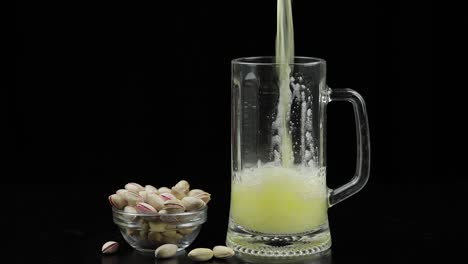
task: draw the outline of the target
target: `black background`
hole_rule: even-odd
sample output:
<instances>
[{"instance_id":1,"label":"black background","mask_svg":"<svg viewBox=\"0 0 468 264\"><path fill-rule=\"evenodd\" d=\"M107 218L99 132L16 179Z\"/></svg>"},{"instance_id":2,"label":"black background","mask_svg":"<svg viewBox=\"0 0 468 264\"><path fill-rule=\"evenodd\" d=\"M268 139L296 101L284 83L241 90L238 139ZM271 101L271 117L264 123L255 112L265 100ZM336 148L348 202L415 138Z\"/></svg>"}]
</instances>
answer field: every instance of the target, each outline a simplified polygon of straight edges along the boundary
<instances>
[{"instance_id":1,"label":"black background","mask_svg":"<svg viewBox=\"0 0 468 264\"><path fill-rule=\"evenodd\" d=\"M17 210L28 204L27 214L34 215L35 238L40 248L34 258L52 263L100 262L99 247L103 241L119 238L106 197L129 181L170 187L181 179L187 179L193 186L212 192L209 220L194 246L211 246L224 243L228 217L230 178L230 60L238 57L273 55L276 29L276 1L212 1L102 2L16 3L16 87L8 90L8 142L12 151L8 152L9 174L4 179L12 193L19 191L24 195L15 195L14 205ZM366 99L371 131L372 167L369 184L360 193L331 209L329 215L334 242L333 259L335 263L374 262L405 263L424 258L435 262L436 256L451 257L455 251L440 249L448 244L461 245L466 249L466 228L451 233L446 229L460 220L452 215L457 209L450 191L454 186L466 191L467 181L458 176L439 177L432 171L442 154L435 151L435 145L442 144L433 131L436 102L432 88L432 10L429 2L411 4L394 1L314 1L298 0L293 3L296 55L320 57L327 60L328 83L331 87L356 89ZM333 102L328 108L328 185L333 188L345 183L355 172L355 130L351 105ZM18 216L11 219L19 231L30 224L30 218ZM68 243L82 250L78 257L68 258ZM25 238L18 234L15 241L19 243ZM27 255L19 255L17 261L24 261Z\"/></svg>"}]
</instances>

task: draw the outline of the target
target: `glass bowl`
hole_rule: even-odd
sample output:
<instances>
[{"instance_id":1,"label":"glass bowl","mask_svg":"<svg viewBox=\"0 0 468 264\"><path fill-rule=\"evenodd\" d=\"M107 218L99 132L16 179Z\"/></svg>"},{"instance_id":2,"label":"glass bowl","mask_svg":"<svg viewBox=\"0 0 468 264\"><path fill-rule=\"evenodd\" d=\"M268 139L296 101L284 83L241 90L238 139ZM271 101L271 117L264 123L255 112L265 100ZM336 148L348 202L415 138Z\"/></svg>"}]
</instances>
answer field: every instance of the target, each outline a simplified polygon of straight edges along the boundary
<instances>
[{"instance_id":1,"label":"glass bowl","mask_svg":"<svg viewBox=\"0 0 468 264\"><path fill-rule=\"evenodd\" d=\"M152 214L136 213L129 213L119 209L113 208L113 221L118 226L123 237L132 247L140 251L147 252L153 251L161 245L169 243L177 245L179 251L188 247L195 239L199 233L202 225L207 219L207 205L200 209L201 210L180 213L166 214L150 213Z\"/></svg>"}]
</instances>

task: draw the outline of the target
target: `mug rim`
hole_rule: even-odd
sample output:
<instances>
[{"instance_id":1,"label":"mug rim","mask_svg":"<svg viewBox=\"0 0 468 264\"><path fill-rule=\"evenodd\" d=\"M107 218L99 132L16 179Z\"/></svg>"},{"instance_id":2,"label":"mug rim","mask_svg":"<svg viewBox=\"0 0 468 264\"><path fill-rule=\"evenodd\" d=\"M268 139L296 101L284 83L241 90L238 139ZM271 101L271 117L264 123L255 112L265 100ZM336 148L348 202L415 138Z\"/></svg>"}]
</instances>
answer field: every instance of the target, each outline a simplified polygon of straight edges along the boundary
<instances>
[{"instance_id":1,"label":"mug rim","mask_svg":"<svg viewBox=\"0 0 468 264\"><path fill-rule=\"evenodd\" d=\"M270 65L270 66L282 64L280 63L275 62L275 56L252 56L250 57L242 57L234 59L230 62L233 64L244 65ZM322 64L326 64L326 61L323 59L315 57L299 56L295 56L294 59L294 63L290 63L290 65L309 66L319 65ZM263 61L261 60L266 60L267 62Z\"/></svg>"}]
</instances>

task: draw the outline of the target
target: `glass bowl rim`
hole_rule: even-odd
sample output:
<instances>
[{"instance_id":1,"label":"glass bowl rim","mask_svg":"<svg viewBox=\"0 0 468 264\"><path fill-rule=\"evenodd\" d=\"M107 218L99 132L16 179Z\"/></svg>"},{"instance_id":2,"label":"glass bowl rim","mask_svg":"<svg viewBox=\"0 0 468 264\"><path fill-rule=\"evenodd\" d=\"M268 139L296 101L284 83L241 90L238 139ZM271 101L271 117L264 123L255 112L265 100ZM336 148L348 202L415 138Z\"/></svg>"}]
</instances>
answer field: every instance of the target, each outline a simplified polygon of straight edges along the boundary
<instances>
[{"instance_id":1,"label":"glass bowl rim","mask_svg":"<svg viewBox=\"0 0 468 264\"><path fill-rule=\"evenodd\" d=\"M187 216L196 215L201 213L205 213L206 214L207 209L208 211L208 206L205 206L198 210L185 212L179 213L160 214L158 213L132 213L126 212L123 210L113 207L112 208L113 214L118 214L132 216L152 217L159 216L164 216L168 215L173 216Z\"/></svg>"}]
</instances>

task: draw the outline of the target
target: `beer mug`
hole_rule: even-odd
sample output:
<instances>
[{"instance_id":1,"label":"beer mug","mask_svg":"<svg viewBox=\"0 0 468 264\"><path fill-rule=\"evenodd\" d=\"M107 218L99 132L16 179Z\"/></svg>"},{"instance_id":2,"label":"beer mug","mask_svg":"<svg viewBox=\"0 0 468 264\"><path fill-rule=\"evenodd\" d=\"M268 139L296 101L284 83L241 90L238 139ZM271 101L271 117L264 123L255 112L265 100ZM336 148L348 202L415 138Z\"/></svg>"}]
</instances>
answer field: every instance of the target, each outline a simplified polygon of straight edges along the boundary
<instances>
[{"instance_id":1,"label":"beer mug","mask_svg":"<svg viewBox=\"0 0 468 264\"><path fill-rule=\"evenodd\" d=\"M240 255L277 258L285 258L306 256L324 251L332 246L328 222L327 209L359 191L367 183L370 166L370 146L368 122L364 100L356 91L349 89L330 89L326 84L326 63L323 59L307 57L295 57L294 62L289 65L290 73L287 82L287 93L280 94L279 64L275 62L275 57L252 57L232 60L231 121L231 190L230 213L226 244L232 248ZM332 190L326 184L326 107L330 101L347 101L353 104L357 133L357 164L355 174L351 181L340 187Z\"/></svg>"}]
</instances>

